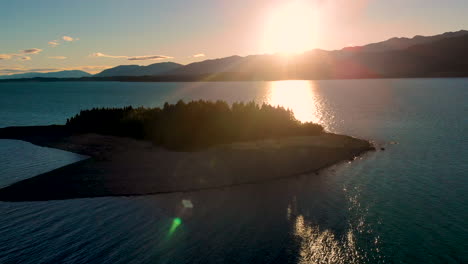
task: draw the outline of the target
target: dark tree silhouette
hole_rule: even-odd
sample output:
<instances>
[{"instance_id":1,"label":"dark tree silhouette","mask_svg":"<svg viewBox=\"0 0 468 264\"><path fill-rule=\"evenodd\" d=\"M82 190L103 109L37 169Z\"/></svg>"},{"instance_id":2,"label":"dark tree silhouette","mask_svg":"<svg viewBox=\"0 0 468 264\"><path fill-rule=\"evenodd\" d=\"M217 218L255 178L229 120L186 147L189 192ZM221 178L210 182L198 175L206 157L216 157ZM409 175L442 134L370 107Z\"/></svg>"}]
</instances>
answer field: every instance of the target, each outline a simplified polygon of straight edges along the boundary
<instances>
[{"instance_id":1,"label":"dark tree silhouette","mask_svg":"<svg viewBox=\"0 0 468 264\"><path fill-rule=\"evenodd\" d=\"M94 108L90 110L83 110L74 117L67 120L66 127L77 133L95 133L128 137L152 141L156 145L175 150L191 150L226 143L292 136L315 135L323 132L323 127L313 123L302 123L295 118L291 110L281 107L264 104L260 105L253 102L245 103L235 103L230 106L224 101L209 101L199 100L189 102L179 101L175 104L164 103L163 108L134 108L130 106L122 108Z\"/></svg>"}]
</instances>

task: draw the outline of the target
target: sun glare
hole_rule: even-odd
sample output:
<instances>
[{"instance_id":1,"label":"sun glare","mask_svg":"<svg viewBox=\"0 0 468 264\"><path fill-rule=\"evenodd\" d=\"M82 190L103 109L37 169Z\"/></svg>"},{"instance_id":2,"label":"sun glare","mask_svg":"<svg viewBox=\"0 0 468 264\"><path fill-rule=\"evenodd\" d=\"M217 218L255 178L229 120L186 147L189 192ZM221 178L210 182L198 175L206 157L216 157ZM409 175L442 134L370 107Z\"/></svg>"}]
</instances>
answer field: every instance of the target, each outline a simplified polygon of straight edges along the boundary
<instances>
[{"instance_id":1,"label":"sun glare","mask_svg":"<svg viewBox=\"0 0 468 264\"><path fill-rule=\"evenodd\" d=\"M286 3L272 10L266 20L265 30L262 42L262 51L269 53L299 53L313 48L314 41L313 36L314 20L313 9L311 5L305 1L296 0Z\"/></svg>"}]
</instances>

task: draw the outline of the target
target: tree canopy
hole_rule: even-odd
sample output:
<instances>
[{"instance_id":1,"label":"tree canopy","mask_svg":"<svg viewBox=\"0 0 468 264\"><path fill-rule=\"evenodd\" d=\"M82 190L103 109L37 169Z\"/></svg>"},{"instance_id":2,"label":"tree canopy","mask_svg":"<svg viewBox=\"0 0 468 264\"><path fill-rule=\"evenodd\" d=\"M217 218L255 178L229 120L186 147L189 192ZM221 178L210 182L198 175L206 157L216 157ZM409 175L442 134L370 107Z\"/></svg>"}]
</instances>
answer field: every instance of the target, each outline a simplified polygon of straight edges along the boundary
<instances>
[{"instance_id":1,"label":"tree canopy","mask_svg":"<svg viewBox=\"0 0 468 264\"><path fill-rule=\"evenodd\" d=\"M130 106L121 108L94 108L90 110L83 110L75 116L67 120L66 127L77 133L94 133L129 137L139 139L150 140L156 145L175 150L190 150L208 147L213 145L244 141L293 136L315 135L323 132L323 127L313 123L302 123L295 118L292 111L279 106L273 106L266 104L259 105L253 102L228 104L224 101L211 101L199 100L186 103L181 100L174 104L165 103L163 107L149 108L142 107L134 108Z\"/></svg>"}]
</instances>

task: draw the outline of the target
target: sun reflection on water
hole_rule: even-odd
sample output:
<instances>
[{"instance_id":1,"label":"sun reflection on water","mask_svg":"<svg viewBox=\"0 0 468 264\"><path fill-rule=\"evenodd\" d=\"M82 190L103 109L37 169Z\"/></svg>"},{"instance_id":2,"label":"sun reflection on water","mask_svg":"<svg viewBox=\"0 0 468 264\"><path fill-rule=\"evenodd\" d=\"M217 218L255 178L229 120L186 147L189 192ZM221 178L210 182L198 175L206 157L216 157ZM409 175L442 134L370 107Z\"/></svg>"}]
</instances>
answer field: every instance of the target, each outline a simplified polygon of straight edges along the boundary
<instances>
[{"instance_id":1,"label":"sun reflection on water","mask_svg":"<svg viewBox=\"0 0 468 264\"><path fill-rule=\"evenodd\" d=\"M286 209L286 216L292 227L292 232L298 243L298 263L347 263L351 264L368 263L383 263L385 261L381 253L381 247L380 236L374 232L374 227L366 221L368 213L367 208L362 206L360 202L359 188L354 188L354 192L350 193L345 187L345 193L348 199L349 205L348 209L349 217L347 221L347 226L343 230L339 227L329 226L325 223L319 223L315 220L310 221L307 217L298 210L296 196L294 196Z\"/></svg>"},{"instance_id":2,"label":"sun reflection on water","mask_svg":"<svg viewBox=\"0 0 468 264\"><path fill-rule=\"evenodd\" d=\"M294 234L298 237L300 242L299 261L298 263L361 263L362 257L357 250L353 233L349 231L344 239L338 239L330 230L320 230L318 226L315 227L307 224L302 215L298 215L295 220L294 225Z\"/></svg>"},{"instance_id":3,"label":"sun reflection on water","mask_svg":"<svg viewBox=\"0 0 468 264\"><path fill-rule=\"evenodd\" d=\"M279 105L292 110L297 119L303 122L312 122L324 125L320 109L320 105L315 86L315 82L311 81L297 80L289 80L287 81L275 81L269 83L268 91L266 96L267 102L272 105Z\"/></svg>"}]
</instances>

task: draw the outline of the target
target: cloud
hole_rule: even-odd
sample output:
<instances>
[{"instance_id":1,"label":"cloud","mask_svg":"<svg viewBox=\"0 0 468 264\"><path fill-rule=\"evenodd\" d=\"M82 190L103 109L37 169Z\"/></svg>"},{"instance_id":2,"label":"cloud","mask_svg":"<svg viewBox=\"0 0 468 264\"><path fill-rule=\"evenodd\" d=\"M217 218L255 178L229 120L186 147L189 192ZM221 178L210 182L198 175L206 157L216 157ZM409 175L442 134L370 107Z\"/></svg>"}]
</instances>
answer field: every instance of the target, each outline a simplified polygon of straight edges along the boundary
<instances>
[{"instance_id":1,"label":"cloud","mask_svg":"<svg viewBox=\"0 0 468 264\"><path fill-rule=\"evenodd\" d=\"M202 57L203 57L207 56L203 53L198 53L200 54L196 54L191 57L197 58Z\"/></svg>"},{"instance_id":2,"label":"cloud","mask_svg":"<svg viewBox=\"0 0 468 264\"><path fill-rule=\"evenodd\" d=\"M24 56L24 54L32 55L37 54L38 54L43 51L42 50L42 49L33 48L31 49L22 50L19 52L21 52L20 54L16 53L2 54L0 54L0 60L9 60L16 57L19 57L18 60L24 60L22 61L31 60L31 57L27 56Z\"/></svg>"},{"instance_id":3,"label":"cloud","mask_svg":"<svg viewBox=\"0 0 468 264\"><path fill-rule=\"evenodd\" d=\"M114 58L130 58L127 56L114 56L101 53L98 52L96 53L91 54L92 57L99 57Z\"/></svg>"},{"instance_id":4,"label":"cloud","mask_svg":"<svg viewBox=\"0 0 468 264\"><path fill-rule=\"evenodd\" d=\"M64 36L61 38L65 41L70 42L77 40L77 39L74 38L69 36Z\"/></svg>"},{"instance_id":5,"label":"cloud","mask_svg":"<svg viewBox=\"0 0 468 264\"><path fill-rule=\"evenodd\" d=\"M51 68L34 68L28 69L30 68L21 68L15 67L17 68L0 68L0 75L6 75L23 73L32 72L48 72L57 71L57 69Z\"/></svg>"},{"instance_id":6,"label":"cloud","mask_svg":"<svg viewBox=\"0 0 468 264\"><path fill-rule=\"evenodd\" d=\"M47 58L52 59L56 59L60 60L67 59L67 57L63 56L52 56Z\"/></svg>"},{"instance_id":7,"label":"cloud","mask_svg":"<svg viewBox=\"0 0 468 264\"><path fill-rule=\"evenodd\" d=\"M34 48L30 49L22 50L23 53L28 54L37 54L41 52L43 50L41 49Z\"/></svg>"},{"instance_id":8,"label":"cloud","mask_svg":"<svg viewBox=\"0 0 468 264\"><path fill-rule=\"evenodd\" d=\"M61 44L61 41L56 39L48 42L46 43L50 45L48 46L54 48ZM71 42L79 40L79 38L75 38L68 36L64 36L60 39L66 42Z\"/></svg>"},{"instance_id":9,"label":"cloud","mask_svg":"<svg viewBox=\"0 0 468 264\"><path fill-rule=\"evenodd\" d=\"M150 55L148 56L141 56L129 57L128 60L158 60L174 58L172 57L161 55Z\"/></svg>"},{"instance_id":10,"label":"cloud","mask_svg":"<svg viewBox=\"0 0 468 264\"><path fill-rule=\"evenodd\" d=\"M14 56L12 55L17 55L15 54L0 54L0 60L8 60L12 58Z\"/></svg>"},{"instance_id":11,"label":"cloud","mask_svg":"<svg viewBox=\"0 0 468 264\"><path fill-rule=\"evenodd\" d=\"M79 38L75 38L68 36L62 36L61 39L62 41L69 42L73 42L79 40ZM56 47L61 44L61 41L59 40L51 40L53 41L49 41L48 44L51 47Z\"/></svg>"},{"instance_id":12,"label":"cloud","mask_svg":"<svg viewBox=\"0 0 468 264\"><path fill-rule=\"evenodd\" d=\"M173 58L173 57L162 55L155 55L135 56L119 56L109 55L102 53L97 52L90 55L90 56L95 57L118 58L116 59L126 59L131 61L140 60L157 60L168 59Z\"/></svg>"},{"instance_id":13,"label":"cloud","mask_svg":"<svg viewBox=\"0 0 468 264\"><path fill-rule=\"evenodd\" d=\"M59 45L60 44L57 40L53 40L53 41L48 42L48 45L51 47L55 47Z\"/></svg>"}]
</instances>

